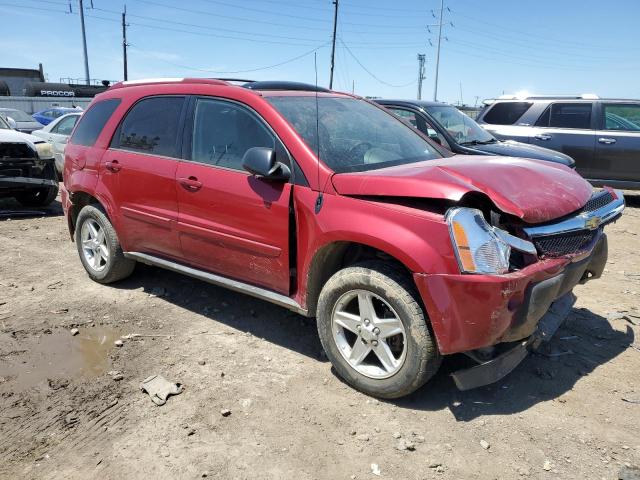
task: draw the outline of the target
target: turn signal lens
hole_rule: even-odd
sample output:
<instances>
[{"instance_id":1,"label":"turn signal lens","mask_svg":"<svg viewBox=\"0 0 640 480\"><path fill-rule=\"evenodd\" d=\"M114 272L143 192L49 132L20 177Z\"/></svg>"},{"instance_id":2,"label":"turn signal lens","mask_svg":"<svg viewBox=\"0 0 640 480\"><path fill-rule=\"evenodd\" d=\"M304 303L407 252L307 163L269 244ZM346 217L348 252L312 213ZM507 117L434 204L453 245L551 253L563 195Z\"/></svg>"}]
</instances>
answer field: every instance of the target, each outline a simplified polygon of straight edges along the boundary
<instances>
[{"instance_id":1,"label":"turn signal lens","mask_svg":"<svg viewBox=\"0 0 640 480\"><path fill-rule=\"evenodd\" d=\"M494 228L487 224L480 210L461 207L452 209L447 212L446 219L449 226L452 241L461 272L466 273L489 274L502 274L509 271L509 260L511 247L495 233Z\"/></svg>"}]
</instances>

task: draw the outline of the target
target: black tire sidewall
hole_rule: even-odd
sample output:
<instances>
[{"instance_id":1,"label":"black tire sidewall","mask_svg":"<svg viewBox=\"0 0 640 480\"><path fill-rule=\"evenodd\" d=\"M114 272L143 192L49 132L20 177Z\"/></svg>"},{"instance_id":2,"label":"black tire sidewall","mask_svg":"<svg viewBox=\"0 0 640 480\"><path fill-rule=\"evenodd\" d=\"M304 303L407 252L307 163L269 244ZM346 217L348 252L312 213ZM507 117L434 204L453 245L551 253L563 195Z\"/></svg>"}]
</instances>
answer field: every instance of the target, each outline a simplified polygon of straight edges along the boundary
<instances>
[{"instance_id":1,"label":"black tire sidewall","mask_svg":"<svg viewBox=\"0 0 640 480\"><path fill-rule=\"evenodd\" d=\"M53 186L35 190L29 190L16 195L16 200L24 206L36 207L47 206L53 202L57 196L58 192L58 186Z\"/></svg>"},{"instance_id":2,"label":"black tire sidewall","mask_svg":"<svg viewBox=\"0 0 640 480\"><path fill-rule=\"evenodd\" d=\"M339 272L327 282L321 293L318 304L317 317L318 330L322 344L337 373L348 383L364 393L383 398L396 398L410 393L425 383L439 367L440 358L429 330L425 316L414 294L389 277L379 278L380 272L360 267L352 267ZM368 290L383 298L397 313L404 326L407 351L403 365L393 376L383 379L372 379L361 374L351 367L341 354L333 338L331 327L331 320L334 307L341 296L354 289ZM415 302L406 303L407 296L410 296ZM433 368L424 368L428 361Z\"/></svg>"},{"instance_id":3,"label":"black tire sidewall","mask_svg":"<svg viewBox=\"0 0 640 480\"><path fill-rule=\"evenodd\" d=\"M113 228L106 215L102 210L92 205L83 207L77 218L75 232L75 243L82 263L88 275L94 280L100 282L107 278L112 270L115 258L114 253L119 246L113 244L112 235L108 234ZM82 247L81 233L84 222L89 219L92 219L98 222L105 233L105 238L109 248L109 256L105 268L100 271L95 271L86 261Z\"/></svg>"}]
</instances>

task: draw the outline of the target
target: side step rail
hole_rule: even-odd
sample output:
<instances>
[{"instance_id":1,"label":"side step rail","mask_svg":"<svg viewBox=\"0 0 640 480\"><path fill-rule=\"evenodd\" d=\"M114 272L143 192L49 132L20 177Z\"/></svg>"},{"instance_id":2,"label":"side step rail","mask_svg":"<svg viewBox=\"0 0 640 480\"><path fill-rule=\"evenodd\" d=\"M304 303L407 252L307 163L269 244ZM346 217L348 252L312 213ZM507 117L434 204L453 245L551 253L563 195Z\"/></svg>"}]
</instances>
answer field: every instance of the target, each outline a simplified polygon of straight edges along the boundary
<instances>
[{"instance_id":1,"label":"side step rail","mask_svg":"<svg viewBox=\"0 0 640 480\"><path fill-rule=\"evenodd\" d=\"M288 309L297 313L307 316L308 312L295 301L289 297L266 289L234 280L208 272L143 253L135 252L124 252L125 257L150 265L181 273L200 280L261 299Z\"/></svg>"}]
</instances>

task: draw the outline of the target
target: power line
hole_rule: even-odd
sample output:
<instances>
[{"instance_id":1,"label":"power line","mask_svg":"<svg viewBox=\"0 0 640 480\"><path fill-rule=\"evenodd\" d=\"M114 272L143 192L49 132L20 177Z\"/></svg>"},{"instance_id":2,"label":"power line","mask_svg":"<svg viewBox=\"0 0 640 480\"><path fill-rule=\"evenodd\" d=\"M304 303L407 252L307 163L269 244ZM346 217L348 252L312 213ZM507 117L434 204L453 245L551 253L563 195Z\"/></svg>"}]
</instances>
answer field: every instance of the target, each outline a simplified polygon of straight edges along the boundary
<instances>
[{"instance_id":1,"label":"power line","mask_svg":"<svg viewBox=\"0 0 640 480\"><path fill-rule=\"evenodd\" d=\"M344 42L340 37L340 42L349 54L363 70L373 78L380 83L390 87L397 88L401 88L409 86L415 83L415 80L405 84L399 85L395 85L382 80L365 67L355 55Z\"/></svg>"},{"instance_id":2,"label":"power line","mask_svg":"<svg viewBox=\"0 0 640 480\"><path fill-rule=\"evenodd\" d=\"M156 58L156 59L173 66L189 70L207 73L222 74L226 74L249 73L264 70L275 68L295 61L304 57L312 54L323 48L328 46L329 42L324 43L326 44L320 45L313 49L305 52L292 58L271 65L249 69L244 70L226 71L222 71L192 67L191 67L175 63L164 59ZM144 50L132 45L132 48L148 55L153 56L153 53Z\"/></svg>"}]
</instances>

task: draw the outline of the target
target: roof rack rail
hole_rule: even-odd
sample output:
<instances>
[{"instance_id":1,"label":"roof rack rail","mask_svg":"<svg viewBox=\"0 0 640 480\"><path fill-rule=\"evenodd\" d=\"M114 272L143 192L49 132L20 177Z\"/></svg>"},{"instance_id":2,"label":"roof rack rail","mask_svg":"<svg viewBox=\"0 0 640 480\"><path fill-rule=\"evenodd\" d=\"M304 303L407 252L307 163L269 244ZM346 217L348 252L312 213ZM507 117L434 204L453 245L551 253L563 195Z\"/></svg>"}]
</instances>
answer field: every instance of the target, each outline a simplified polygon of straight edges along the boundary
<instances>
[{"instance_id":1,"label":"roof rack rail","mask_svg":"<svg viewBox=\"0 0 640 480\"><path fill-rule=\"evenodd\" d=\"M314 85L300 82L284 81L255 81L241 85L245 88L255 90L285 90L304 91L331 92L331 90Z\"/></svg>"},{"instance_id":2,"label":"roof rack rail","mask_svg":"<svg viewBox=\"0 0 640 480\"><path fill-rule=\"evenodd\" d=\"M504 100L532 100L539 99L543 100L550 99L597 99L601 98L598 95L590 93L586 93L582 94L578 94L558 95L553 94L549 95L521 94L508 94L499 96L497 99Z\"/></svg>"},{"instance_id":3,"label":"roof rack rail","mask_svg":"<svg viewBox=\"0 0 640 480\"><path fill-rule=\"evenodd\" d=\"M221 85L231 85L226 81L221 79L203 78L193 78L171 77L165 78L150 78L134 80L130 80L119 82L111 86L111 88L120 88L132 86L155 84L182 83L202 84Z\"/></svg>"}]
</instances>

